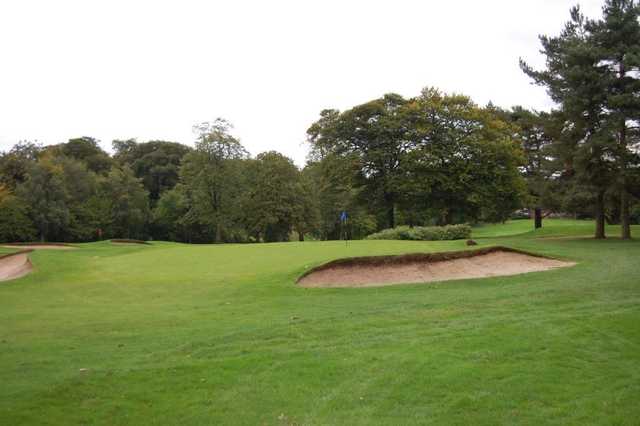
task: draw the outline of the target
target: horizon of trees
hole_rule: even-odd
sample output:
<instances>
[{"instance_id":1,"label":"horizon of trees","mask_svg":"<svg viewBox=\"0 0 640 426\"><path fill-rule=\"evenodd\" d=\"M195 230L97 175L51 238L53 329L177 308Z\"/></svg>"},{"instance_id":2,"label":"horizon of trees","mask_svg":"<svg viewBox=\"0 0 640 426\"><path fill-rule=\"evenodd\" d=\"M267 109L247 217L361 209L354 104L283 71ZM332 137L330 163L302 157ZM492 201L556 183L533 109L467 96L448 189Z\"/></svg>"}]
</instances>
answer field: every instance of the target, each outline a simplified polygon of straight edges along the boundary
<instances>
[{"instance_id":1,"label":"horizon of trees","mask_svg":"<svg viewBox=\"0 0 640 426\"><path fill-rule=\"evenodd\" d=\"M349 212L348 238L356 238L399 225L415 226L504 221L523 208L531 210L536 228L542 227L545 214L558 213L596 220L595 238L605 238L605 222L621 224L621 238L631 238L631 223L640 221L640 10L635 0L605 0L602 19L586 19L575 6L563 31L556 37L541 36L542 52L547 59L545 69L536 71L521 59L521 68L537 84L545 86L558 107L545 113L518 106L506 110L491 104L481 107L464 95L444 93L429 87L410 99L391 93L344 111L325 109L307 131L310 154L303 169L281 153L272 150L253 157L231 133L232 125L224 119L194 125L195 147L159 140L138 143L135 139L112 141L113 155L107 154L93 137L82 137L46 147L23 141L0 155L0 241L89 241L111 238L128 238L198 242L279 242L293 238L338 239L345 235L340 222L341 211Z\"/></svg>"},{"instance_id":2,"label":"horizon of trees","mask_svg":"<svg viewBox=\"0 0 640 426\"><path fill-rule=\"evenodd\" d=\"M340 239L340 212L349 211L349 238L360 238L396 223L415 225L452 223L456 221L503 220L518 206L524 184L517 167L523 161L517 142L511 139L512 128L490 109L477 107L467 96L445 95L434 89L427 89L418 97L408 100L392 94L342 113L334 112L335 123L321 120L308 130L312 152L305 167L300 170L289 158L275 151L264 152L253 158L231 133L231 124L222 119L193 126L197 139L193 148L175 142L122 140L113 140L113 155L107 154L92 137L74 138L65 143L43 147L22 141L0 156L0 241L88 241L111 238L158 239L198 243L227 242L287 241L291 238ZM343 154L327 136L338 123L344 133L357 122L348 121L364 111L369 115L359 117L373 126L366 131L372 136L377 133L381 144L367 154L380 169L363 169L355 150ZM379 172L390 163L385 150L395 145L405 147L395 153L392 180L380 180ZM410 126L414 131L385 142L386 126ZM378 208L386 204L386 214L378 214ZM388 190L394 186L391 206Z\"/></svg>"}]
</instances>

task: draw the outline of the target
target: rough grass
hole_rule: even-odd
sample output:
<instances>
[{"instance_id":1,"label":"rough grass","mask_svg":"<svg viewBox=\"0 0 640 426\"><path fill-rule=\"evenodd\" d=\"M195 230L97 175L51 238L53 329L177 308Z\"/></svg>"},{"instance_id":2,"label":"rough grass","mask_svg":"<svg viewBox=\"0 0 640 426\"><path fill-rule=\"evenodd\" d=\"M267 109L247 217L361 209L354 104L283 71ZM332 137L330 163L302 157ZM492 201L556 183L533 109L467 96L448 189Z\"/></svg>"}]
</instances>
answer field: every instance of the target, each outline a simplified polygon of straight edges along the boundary
<instances>
[{"instance_id":1,"label":"rough grass","mask_svg":"<svg viewBox=\"0 0 640 426\"><path fill-rule=\"evenodd\" d=\"M429 284L356 289L307 289L295 287L294 280L310 267L341 257L460 250L465 249L464 241L438 242L378 241L199 246L159 243L148 246L117 246L106 243L86 244L80 250L34 252L31 256L37 271L26 278L0 284L0 424L163 424L477 424L636 424L640 414L640 326L639 241L539 238L535 232L511 237L494 237L513 230L493 226L484 238L474 235L482 246L498 244L578 261L577 267L517 276ZM545 236L581 235L584 225L546 221Z\"/></svg>"}]
</instances>

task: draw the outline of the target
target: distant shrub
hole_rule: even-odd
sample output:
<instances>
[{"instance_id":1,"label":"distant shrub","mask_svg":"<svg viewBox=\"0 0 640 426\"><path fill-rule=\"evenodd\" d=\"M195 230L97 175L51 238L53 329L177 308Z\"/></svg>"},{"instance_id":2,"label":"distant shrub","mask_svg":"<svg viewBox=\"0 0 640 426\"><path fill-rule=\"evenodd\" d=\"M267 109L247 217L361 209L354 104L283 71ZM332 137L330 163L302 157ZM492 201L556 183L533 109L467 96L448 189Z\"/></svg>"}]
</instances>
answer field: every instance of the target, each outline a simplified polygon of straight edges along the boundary
<instances>
[{"instance_id":1,"label":"distant shrub","mask_svg":"<svg viewBox=\"0 0 640 426\"><path fill-rule=\"evenodd\" d=\"M453 225L426 227L416 227L400 226L395 228L387 229L381 231L367 236L366 239L375 240L413 240L430 241L467 239L471 237L471 226L464 224Z\"/></svg>"}]
</instances>

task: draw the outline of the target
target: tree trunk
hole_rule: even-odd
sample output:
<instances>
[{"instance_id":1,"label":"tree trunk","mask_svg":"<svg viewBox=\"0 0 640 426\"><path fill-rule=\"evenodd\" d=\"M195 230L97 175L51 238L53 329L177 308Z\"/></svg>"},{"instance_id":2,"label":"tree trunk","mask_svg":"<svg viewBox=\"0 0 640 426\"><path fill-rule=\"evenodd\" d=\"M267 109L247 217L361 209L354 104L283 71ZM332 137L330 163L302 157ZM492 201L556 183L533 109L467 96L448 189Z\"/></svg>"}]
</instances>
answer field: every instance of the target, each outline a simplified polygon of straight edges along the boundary
<instances>
[{"instance_id":1,"label":"tree trunk","mask_svg":"<svg viewBox=\"0 0 640 426\"><path fill-rule=\"evenodd\" d=\"M621 239L626 240L631 239L630 215L629 208L629 196L626 190L624 188L621 193L621 203L620 207L621 209L620 213L621 231Z\"/></svg>"},{"instance_id":2,"label":"tree trunk","mask_svg":"<svg viewBox=\"0 0 640 426\"><path fill-rule=\"evenodd\" d=\"M452 213L451 209L446 209L446 211L444 215L444 225L448 225L452 224L453 220L453 211Z\"/></svg>"},{"instance_id":3,"label":"tree trunk","mask_svg":"<svg viewBox=\"0 0 640 426\"><path fill-rule=\"evenodd\" d=\"M606 239L605 230L605 220L604 197L604 191L599 191L596 200L595 210L596 212L596 224L595 239Z\"/></svg>"},{"instance_id":4,"label":"tree trunk","mask_svg":"<svg viewBox=\"0 0 640 426\"><path fill-rule=\"evenodd\" d=\"M217 221L216 226L215 239L215 243L220 243L222 239L222 228L220 224Z\"/></svg>"},{"instance_id":5,"label":"tree trunk","mask_svg":"<svg viewBox=\"0 0 640 426\"><path fill-rule=\"evenodd\" d=\"M535 207L534 212L534 220L535 226L534 224L535 229L543 228L542 227L542 211L540 207Z\"/></svg>"},{"instance_id":6,"label":"tree trunk","mask_svg":"<svg viewBox=\"0 0 640 426\"><path fill-rule=\"evenodd\" d=\"M304 233L300 231L298 231L299 239L300 242L304 242Z\"/></svg>"},{"instance_id":7,"label":"tree trunk","mask_svg":"<svg viewBox=\"0 0 640 426\"><path fill-rule=\"evenodd\" d=\"M390 197L385 197L387 202L387 221L388 219L389 228L395 228L395 204Z\"/></svg>"},{"instance_id":8,"label":"tree trunk","mask_svg":"<svg viewBox=\"0 0 640 426\"><path fill-rule=\"evenodd\" d=\"M626 187L626 173L627 163L626 159L627 151L627 136L626 117L622 116L620 120L619 142L620 146L620 154L619 152L621 167L621 171L620 169L622 183L620 211L621 232L621 237L623 240L627 240L631 238L629 206L629 196ZM619 57L619 81L623 81L626 77L626 71L624 61L624 57Z\"/></svg>"},{"instance_id":9,"label":"tree trunk","mask_svg":"<svg viewBox=\"0 0 640 426\"><path fill-rule=\"evenodd\" d=\"M40 229L41 242L45 242L49 233L48 232L49 225L45 224Z\"/></svg>"}]
</instances>

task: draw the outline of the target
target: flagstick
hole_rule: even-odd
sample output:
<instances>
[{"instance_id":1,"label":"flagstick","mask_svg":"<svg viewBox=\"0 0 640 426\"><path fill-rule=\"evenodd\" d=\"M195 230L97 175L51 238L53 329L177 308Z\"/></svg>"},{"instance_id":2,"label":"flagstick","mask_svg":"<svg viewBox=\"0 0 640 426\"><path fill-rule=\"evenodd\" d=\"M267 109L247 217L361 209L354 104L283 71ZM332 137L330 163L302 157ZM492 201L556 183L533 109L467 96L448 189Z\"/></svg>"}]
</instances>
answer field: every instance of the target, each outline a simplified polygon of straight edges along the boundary
<instances>
[{"instance_id":1,"label":"flagstick","mask_svg":"<svg viewBox=\"0 0 640 426\"><path fill-rule=\"evenodd\" d=\"M347 230L345 232L345 245L348 249L348 226L347 226ZM346 220L345 218L345 225L347 225L348 217Z\"/></svg>"}]
</instances>

